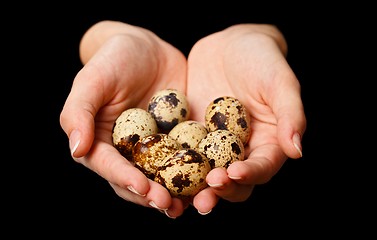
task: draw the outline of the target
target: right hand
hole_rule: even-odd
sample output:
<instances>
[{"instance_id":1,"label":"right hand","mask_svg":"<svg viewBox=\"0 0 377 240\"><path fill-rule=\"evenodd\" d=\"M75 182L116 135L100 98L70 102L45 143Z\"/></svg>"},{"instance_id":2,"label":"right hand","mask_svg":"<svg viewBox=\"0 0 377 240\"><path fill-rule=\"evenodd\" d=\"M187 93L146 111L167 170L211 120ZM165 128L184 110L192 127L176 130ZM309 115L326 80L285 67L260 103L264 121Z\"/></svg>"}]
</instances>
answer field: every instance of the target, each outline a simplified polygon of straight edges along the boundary
<instances>
[{"instance_id":1,"label":"right hand","mask_svg":"<svg viewBox=\"0 0 377 240\"><path fill-rule=\"evenodd\" d=\"M113 147L112 138L112 128L117 117L126 109L134 107L146 108L149 100L154 93L161 89L173 88L186 92L186 78L187 64L185 56L175 48L148 30L138 27L119 22L109 21L103 21L92 26L83 36L80 46L80 56L84 66L78 73L73 82L72 88L61 111L60 122L62 128L69 138L69 144L72 156L74 160L95 172L109 182L116 194L128 201L147 207L154 207L164 212L171 217L176 217L182 214L187 205L178 199L173 199L165 188L159 184L149 179L128 161Z\"/></svg>"}]
</instances>

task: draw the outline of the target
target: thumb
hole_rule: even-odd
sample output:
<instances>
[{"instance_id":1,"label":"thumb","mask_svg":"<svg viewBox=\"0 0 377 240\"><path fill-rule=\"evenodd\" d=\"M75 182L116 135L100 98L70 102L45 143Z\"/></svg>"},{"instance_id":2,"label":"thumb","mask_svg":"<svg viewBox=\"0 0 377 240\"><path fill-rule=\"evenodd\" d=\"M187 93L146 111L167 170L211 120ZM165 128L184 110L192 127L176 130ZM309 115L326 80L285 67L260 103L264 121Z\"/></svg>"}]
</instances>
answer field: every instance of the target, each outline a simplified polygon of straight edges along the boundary
<instances>
[{"instance_id":1,"label":"thumb","mask_svg":"<svg viewBox=\"0 0 377 240\"><path fill-rule=\"evenodd\" d=\"M98 87L94 87L97 81L86 81L85 73L82 69L77 75L72 86L71 91L68 96L60 114L60 124L63 130L67 135L69 139L69 146L72 157L78 158L86 155L90 149L94 139L94 132L95 127L94 118L102 103L99 100L99 96Z\"/></svg>"},{"instance_id":2,"label":"thumb","mask_svg":"<svg viewBox=\"0 0 377 240\"><path fill-rule=\"evenodd\" d=\"M279 88L278 92L275 92L273 99L272 107L274 112L277 119L277 135L279 143L283 150L286 155L291 158L296 159L302 157L302 146L301 141L306 128L306 119L304 111L303 102L302 104L300 85L298 81L295 77L290 75L290 80L284 82L285 86Z\"/></svg>"}]
</instances>

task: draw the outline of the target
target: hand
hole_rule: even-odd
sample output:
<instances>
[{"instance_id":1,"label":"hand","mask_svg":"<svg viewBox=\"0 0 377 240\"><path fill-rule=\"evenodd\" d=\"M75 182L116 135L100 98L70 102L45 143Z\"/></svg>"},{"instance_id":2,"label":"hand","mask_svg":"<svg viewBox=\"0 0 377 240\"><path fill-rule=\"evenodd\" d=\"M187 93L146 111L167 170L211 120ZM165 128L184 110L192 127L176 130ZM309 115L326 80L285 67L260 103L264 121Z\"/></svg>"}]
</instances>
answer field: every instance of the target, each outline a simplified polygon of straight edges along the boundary
<instances>
[{"instance_id":1,"label":"hand","mask_svg":"<svg viewBox=\"0 0 377 240\"><path fill-rule=\"evenodd\" d=\"M295 75L286 60L287 46L283 35L273 25L253 24L239 24L208 36L197 42L190 52L188 59L188 67L187 94L191 107L193 119L204 123L205 109L210 102L218 97L228 95L236 97L244 104L251 114L252 118L251 128L252 132L249 143L246 147L247 159L233 163L226 170L219 168L212 170L207 177L207 182L211 187L207 188L196 195L192 204L202 213L208 213L217 203L220 197L232 202L245 201L251 194L255 185L265 183L271 179L280 169L288 157L295 159L302 156L301 139L306 127L306 121L300 94L300 85Z\"/></svg>"},{"instance_id":2,"label":"hand","mask_svg":"<svg viewBox=\"0 0 377 240\"><path fill-rule=\"evenodd\" d=\"M124 199L146 207L154 207L162 211L168 210L172 217L181 215L186 207L180 199L172 199L168 191L158 183L151 181L122 156L113 146L112 139L112 128L116 118L120 115L123 110L133 107L147 108L148 101L157 90L169 88L174 88L186 92L186 80L187 62L183 54L148 30L123 23L110 21L103 21L90 28L83 37L80 46L80 56L84 66L75 77L71 91L67 98L60 117L60 122L63 129L69 137L69 144L72 156L75 160L95 172L108 181L118 195Z\"/></svg>"}]
</instances>

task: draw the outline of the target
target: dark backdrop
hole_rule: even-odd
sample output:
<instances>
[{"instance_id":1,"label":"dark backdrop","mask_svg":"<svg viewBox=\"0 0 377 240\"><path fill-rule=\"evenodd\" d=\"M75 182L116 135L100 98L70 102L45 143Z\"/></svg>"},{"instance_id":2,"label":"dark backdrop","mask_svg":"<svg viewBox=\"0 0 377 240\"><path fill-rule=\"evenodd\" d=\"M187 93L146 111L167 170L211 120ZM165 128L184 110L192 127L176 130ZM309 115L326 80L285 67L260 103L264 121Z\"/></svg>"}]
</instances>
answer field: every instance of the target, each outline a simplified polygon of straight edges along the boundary
<instances>
[{"instance_id":1,"label":"dark backdrop","mask_svg":"<svg viewBox=\"0 0 377 240\"><path fill-rule=\"evenodd\" d=\"M187 237L197 232L241 234L252 237L254 233L262 233L267 237L277 233L292 236L322 235L326 232L335 235L354 232L363 233L357 229L361 214L370 213L370 208L360 210L366 205L353 201L364 197L364 192L355 180L357 160L352 152L355 147L349 135L356 130L352 112L366 112L348 100L355 97L361 72L354 74L352 61L361 57L350 58L348 54L357 54L360 50L353 47L353 37L360 32L354 16L356 11L342 11L342 7L306 6L297 5L293 8L273 4L259 7L251 2L244 3L204 10L201 5L189 6L188 2L179 7L172 5L151 6L147 4L135 6L125 3L118 5L104 3L88 9L71 6L24 6L23 10L14 11L13 17L8 19L12 24L4 27L5 39L4 52L8 53L6 70L11 73L4 82L4 93L13 96L4 107L4 115L9 122L5 130L10 139L11 156L4 158L17 165L9 172L4 168L4 188L10 192L3 197L7 212L6 221L19 227L20 231L11 231L15 234L21 233L45 235L49 229L54 235L96 232L119 233L126 238L128 234L140 236L166 234L175 229L187 231ZM303 158L298 160L289 159L278 174L267 184L257 186L249 200L241 203L232 203L221 201L209 215L201 216L191 207L180 217L173 220L155 210L138 206L120 199L105 180L72 160L69 153L68 140L59 124L59 115L72 83L73 79L82 66L79 60L78 47L81 36L92 24L103 19L119 20L150 29L183 51L187 55L192 45L202 37L236 23L271 23L278 26L288 41L288 61L302 84L302 95L308 122L307 130L303 139ZM149 231L153 226L162 227L158 232ZM146 227L141 233L136 227ZM356 98L368 98L368 94Z\"/></svg>"}]
</instances>

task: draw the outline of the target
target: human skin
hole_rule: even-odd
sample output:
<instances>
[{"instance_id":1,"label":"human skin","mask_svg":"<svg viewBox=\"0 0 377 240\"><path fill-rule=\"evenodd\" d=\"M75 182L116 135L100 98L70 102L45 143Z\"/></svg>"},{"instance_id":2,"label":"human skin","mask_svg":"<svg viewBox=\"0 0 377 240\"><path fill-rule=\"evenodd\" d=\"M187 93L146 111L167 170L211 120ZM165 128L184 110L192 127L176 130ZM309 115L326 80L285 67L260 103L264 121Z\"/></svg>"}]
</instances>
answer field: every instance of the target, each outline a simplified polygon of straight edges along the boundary
<instances>
[{"instance_id":1,"label":"human skin","mask_svg":"<svg viewBox=\"0 0 377 240\"><path fill-rule=\"evenodd\" d=\"M211 171L207 177L207 181L211 187L204 190L195 197L194 204L200 211L209 211L220 197L232 202L244 201L251 195L254 185L266 183L278 172L288 157L295 159L302 157L302 150L300 142L301 137L305 130L306 122L300 94L300 83L286 61L287 47L284 37L275 26L263 24L238 24L204 38L197 42L192 49L188 58L188 80L187 89L188 101L193 105L192 118L203 121L206 106L213 100L220 96L235 96L246 106L252 117L251 122L252 134L246 149L247 160L233 163L226 169L218 168Z\"/></svg>"},{"instance_id":2,"label":"human skin","mask_svg":"<svg viewBox=\"0 0 377 240\"><path fill-rule=\"evenodd\" d=\"M213 209L221 198L233 202L245 201L251 194L255 185L266 183L276 174L288 158L296 159L302 157L301 139L306 127L306 121L300 94L300 84L286 60L287 45L283 36L275 26L262 24L239 24L210 35L198 41L193 47L187 59L180 51L147 29L116 21L102 21L92 26L84 35L80 44L80 57L84 66L76 75L70 92L63 107L60 117L61 126L69 138L69 144L73 159L99 175L108 181L117 195L128 201L147 207L153 207L173 218L182 215L189 204L193 205L201 214L207 214ZM190 203L172 197L164 187L149 179L124 158L112 145L111 132L115 120L123 110L133 107L146 108L150 98L157 90L174 88L186 93L191 109L191 119L203 122L205 109L209 102L220 96L230 95L236 97L245 104L252 117L252 135L246 148L247 152L245 161L234 163L226 169L214 169L207 176L208 187L197 194Z\"/></svg>"}]
</instances>

